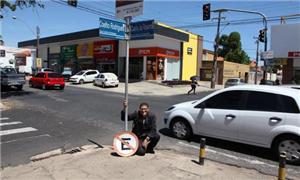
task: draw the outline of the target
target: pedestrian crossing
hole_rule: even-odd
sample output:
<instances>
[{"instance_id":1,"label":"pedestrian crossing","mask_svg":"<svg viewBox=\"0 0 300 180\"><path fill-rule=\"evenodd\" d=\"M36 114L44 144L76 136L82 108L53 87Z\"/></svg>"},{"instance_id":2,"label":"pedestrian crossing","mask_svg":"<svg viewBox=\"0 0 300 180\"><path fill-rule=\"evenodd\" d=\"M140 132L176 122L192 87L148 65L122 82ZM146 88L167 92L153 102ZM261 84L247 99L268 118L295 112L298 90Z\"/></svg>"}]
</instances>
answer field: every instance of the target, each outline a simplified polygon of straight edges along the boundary
<instances>
[{"instance_id":1,"label":"pedestrian crossing","mask_svg":"<svg viewBox=\"0 0 300 180\"><path fill-rule=\"evenodd\" d=\"M38 131L38 129L31 127L23 127L11 128L9 129L3 128L8 126L10 127L16 125L20 125L24 124L20 121L16 121L10 122L9 123L10 119L9 117L3 117L1 118L0 119L0 129L1 127L0 133L0 137L6 136L8 135L24 133L29 132Z\"/></svg>"}]
</instances>

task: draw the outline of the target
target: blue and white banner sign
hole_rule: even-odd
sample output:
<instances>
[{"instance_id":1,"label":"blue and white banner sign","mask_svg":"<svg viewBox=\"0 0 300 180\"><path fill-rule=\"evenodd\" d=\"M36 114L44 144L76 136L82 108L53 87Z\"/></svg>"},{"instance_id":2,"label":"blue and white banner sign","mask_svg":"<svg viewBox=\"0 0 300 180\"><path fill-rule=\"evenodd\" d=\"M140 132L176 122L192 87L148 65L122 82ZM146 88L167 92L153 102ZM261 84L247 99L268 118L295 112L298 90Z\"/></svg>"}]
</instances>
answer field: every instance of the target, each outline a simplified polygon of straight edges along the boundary
<instances>
[{"instance_id":1,"label":"blue and white banner sign","mask_svg":"<svg viewBox=\"0 0 300 180\"><path fill-rule=\"evenodd\" d=\"M125 23L118 21L103 18L99 18L100 23L99 30L99 35L101 38L118 39L124 40L125 38Z\"/></svg>"}]
</instances>

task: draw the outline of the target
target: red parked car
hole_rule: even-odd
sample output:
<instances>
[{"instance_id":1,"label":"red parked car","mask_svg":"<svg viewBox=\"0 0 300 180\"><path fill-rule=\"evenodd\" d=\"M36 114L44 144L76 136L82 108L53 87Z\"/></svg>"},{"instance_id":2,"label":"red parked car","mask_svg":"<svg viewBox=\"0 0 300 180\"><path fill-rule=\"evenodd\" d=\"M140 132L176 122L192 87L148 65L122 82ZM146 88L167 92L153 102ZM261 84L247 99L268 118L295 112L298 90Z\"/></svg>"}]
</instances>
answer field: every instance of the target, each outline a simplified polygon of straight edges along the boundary
<instances>
[{"instance_id":1,"label":"red parked car","mask_svg":"<svg viewBox=\"0 0 300 180\"><path fill-rule=\"evenodd\" d=\"M64 89L65 85L64 78L60 74L53 72L39 72L29 80L29 86L32 87L40 87L45 90L46 89L51 88L55 88Z\"/></svg>"}]
</instances>

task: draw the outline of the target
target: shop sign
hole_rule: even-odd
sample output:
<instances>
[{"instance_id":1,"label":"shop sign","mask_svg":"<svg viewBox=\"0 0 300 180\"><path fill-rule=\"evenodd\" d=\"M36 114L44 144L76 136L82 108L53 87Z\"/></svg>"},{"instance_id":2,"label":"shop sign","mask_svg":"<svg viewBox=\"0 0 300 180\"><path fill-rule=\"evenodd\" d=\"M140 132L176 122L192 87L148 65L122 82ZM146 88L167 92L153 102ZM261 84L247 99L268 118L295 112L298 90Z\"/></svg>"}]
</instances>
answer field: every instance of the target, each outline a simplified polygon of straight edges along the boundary
<instances>
[{"instance_id":1,"label":"shop sign","mask_svg":"<svg viewBox=\"0 0 300 180\"><path fill-rule=\"evenodd\" d=\"M98 41L94 42L94 46L93 55L95 58L107 58L109 59L116 58L116 45L117 45L116 41L112 40L108 40L110 41Z\"/></svg>"},{"instance_id":2,"label":"shop sign","mask_svg":"<svg viewBox=\"0 0 300 180\"><path fill-rule=\"evenodd\" d=\"M288 52L288 57L300 57L300 51L295 51L293 52Z\"/></svg>"},{"instance_id":3,"label":"shop sign","mask_svg":"<svg viewBox=\"0 0 300 180\"><path fill-rule=\"evenodd\" d=\"M143 21L132 23L131 24L131 32L130 39L133 40L153 39L154 39L154 20L149 20L147 21Z\"/></svg>"},{"instance_id":4,"label":"shop sign","mask_svg":"<svg viewBox=\"0 0 300 180\"><path fill-rule=\"evenodd\" d=\"M137 16L143 14L143 0L130 0L132 1L124 0L116 0L116 11L115 9L116 15L115 13L117 19L122 19L126 17L132 17Z\"/></svg>"},{"instance_id":5,"label":"shop sign","mask_svg":"<svg viewBox=\"0 0 300 180\"><path fill-rule=\"evenodd\" d=\"M130 56L157 56L161 57L178 58L179 56L179 51L164 48L156 47L149 47L147 48L136 48L130 49Z\"/></svg>"},{"instance_id":6,"label":"shop sign","mask_svg":"<svg viewBox=\"0 0 300 180\"><path fill-rule=\"evenodd\" d=\"M67 61L76 59L76 49L77 45L72 45L68 46L62 46L61 49L61 60L62 58L65 62Z\"/></svg>"},{"instance_id":7,"label":"shop sign","mask_svg":"<svg viewBox=\"0 0 300 180\"><path fill-rule=\"evenodd\" d=\"M125 39L125 23L108 19L103 18L99 18L100 23L99 30L99 35L101 38L118 39Z\"/></svg>"},{"instance_id":8,"label":"shop sign","mask_svg":"<svg viewBox=\"0 0 300 180\"><path fill-rule=\"evenodd\" d=\"M80 58L92 58L93 56L93 43L81 43L83 44L79 44L77 47L77 57Z\"/></svg>"}]
</instances>

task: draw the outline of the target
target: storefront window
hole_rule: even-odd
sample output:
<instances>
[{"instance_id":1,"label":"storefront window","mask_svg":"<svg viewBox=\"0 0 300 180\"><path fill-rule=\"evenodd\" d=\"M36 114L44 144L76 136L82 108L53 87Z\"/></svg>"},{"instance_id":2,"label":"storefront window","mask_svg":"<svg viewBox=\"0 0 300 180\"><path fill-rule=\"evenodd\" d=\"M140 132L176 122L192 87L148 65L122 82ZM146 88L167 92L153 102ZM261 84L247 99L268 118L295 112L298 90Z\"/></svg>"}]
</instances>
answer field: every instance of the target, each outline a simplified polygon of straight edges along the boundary
<instances>
[{"instance_id":1,"label":"storefront window","mask_svg":"<svg viewBox=\"0 0 300 180\"><path fill-rule=\"evenodd\" d=\"M165 59L164 58L160 58L158 61L157 77L157 80L164 80L164 67Z\"/></svg>"},{"instance_id":2,"label":"storefront window","mask_svg":"<svg viewBox=\"0 0 300 180\"><path fill-rule=\"evenodd\" d=\"M147 72L146 77L147 75L147 80L156 80L157 67L156 58L157 57L147 57Z\"/></svg>"}]
</instances>

